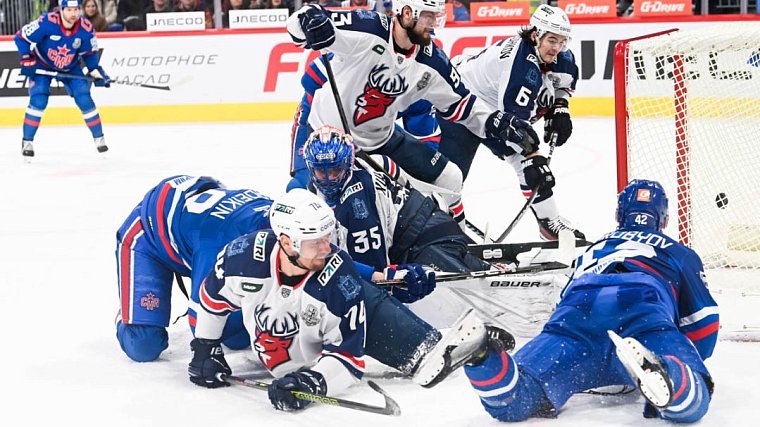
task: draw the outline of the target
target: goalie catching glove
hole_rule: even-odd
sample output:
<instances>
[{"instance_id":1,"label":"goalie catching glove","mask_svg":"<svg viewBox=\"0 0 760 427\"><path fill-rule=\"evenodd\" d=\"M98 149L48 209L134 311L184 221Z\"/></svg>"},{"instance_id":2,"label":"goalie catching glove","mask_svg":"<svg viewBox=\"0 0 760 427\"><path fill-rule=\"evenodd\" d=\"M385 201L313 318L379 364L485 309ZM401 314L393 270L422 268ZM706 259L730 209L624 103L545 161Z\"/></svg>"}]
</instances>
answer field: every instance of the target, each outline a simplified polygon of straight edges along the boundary
<instances>
[{"instance_id":1,"label":"goalie catching glove","mask_svg":"<svg viewBox=\"0 0 760 427\"><path fill-rule=\"evenodd\" d=\"M386 267L383 271L386 280L404 280L407 289L393 286L392 290L392 295L402 303L410 303L418 301L433 292L436 286L436 276L433 270L424 268L421 264L405 264L401 265Z\"/></svg>"}]
</instances>

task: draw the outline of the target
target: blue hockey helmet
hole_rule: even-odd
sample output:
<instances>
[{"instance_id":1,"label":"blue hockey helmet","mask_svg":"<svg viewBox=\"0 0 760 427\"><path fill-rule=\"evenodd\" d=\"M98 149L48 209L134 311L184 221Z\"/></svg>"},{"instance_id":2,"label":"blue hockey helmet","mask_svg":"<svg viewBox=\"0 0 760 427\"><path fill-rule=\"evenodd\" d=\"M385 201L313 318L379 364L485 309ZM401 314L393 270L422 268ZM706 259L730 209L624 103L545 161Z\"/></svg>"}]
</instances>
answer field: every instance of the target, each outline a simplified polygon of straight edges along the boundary
<instances>
[{"instance_id":1,"label":"blue hockey helmet","mask_svg":"<svg viewBox=\"0 0 760 427\"><path fill-rule=\"evenodd\" d=\"M668 218L668 199L660 182L641 179L634 179L629 182L622 192L618 196L616 219L618 223L618 228L642 228L660 231L667 226Z\"/></svg>"},{"instance_id":2,"label":"blue hockey helmet","mask_svg":"<svg viewBox=\"0 0 760 427\"><path fill-rule=\"evenodd\" d=\"M351 168L354 161L354 148L351 136L331 126L322 126L309 136L305 145L303 154L309 174L309 180L324 197L328 204L334 206L337 202L344 185L351 176Z\"/></svg>"},{"instance_id":3,"label":"blue hockey helmet","mask_svg":"<svg viewBox=\"0 0 760 427\"><path fill-rule=\"evenodd\" d=\"M82 4L82 0L58 0L58 3L61 10L62 10L67 7L80 8L81 8Z\"/></svg>"}]
</instances>

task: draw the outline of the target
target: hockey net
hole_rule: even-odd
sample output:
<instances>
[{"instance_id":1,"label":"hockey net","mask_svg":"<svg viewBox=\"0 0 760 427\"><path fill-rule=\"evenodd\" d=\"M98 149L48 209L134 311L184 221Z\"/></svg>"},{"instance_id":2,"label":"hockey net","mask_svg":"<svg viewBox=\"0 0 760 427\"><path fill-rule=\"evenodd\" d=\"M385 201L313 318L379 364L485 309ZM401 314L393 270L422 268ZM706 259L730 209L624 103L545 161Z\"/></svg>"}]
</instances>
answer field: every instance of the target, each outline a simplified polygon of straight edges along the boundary
<instances>
[{"instance_id":1,"label":"hockey net","mask_svg":"<svg viewBox=\"0 0 760 427\"><path fill-rule=\"evenodd\" d=\"M670 199L669 225L664 232L695 250L703 259L710 288L721 308L722 337L756 337L760 329L760 322L751 310L760 303L760 155L760 23L726 23L691 31L672 30L618 42L615 54L615 80L618 174L618 191L622 189L630 178L656 179L663 185Z\"/></svg>"}]
</instances>

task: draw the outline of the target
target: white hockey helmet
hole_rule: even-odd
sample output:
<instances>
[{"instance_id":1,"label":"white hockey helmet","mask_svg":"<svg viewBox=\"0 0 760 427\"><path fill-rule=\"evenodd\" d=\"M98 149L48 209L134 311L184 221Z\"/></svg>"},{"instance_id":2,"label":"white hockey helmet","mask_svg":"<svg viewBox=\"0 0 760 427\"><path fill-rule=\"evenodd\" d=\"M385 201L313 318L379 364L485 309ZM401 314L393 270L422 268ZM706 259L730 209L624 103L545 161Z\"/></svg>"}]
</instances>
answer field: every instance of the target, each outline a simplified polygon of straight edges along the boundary
<instances>
[{"instance_id":1,"label":"white hockey helmet","mask_svg":"<svg viewBox=\"0 0 760 427\"><path fill-rule=\"evenodd\" d=\"M328 235L333 242L337 226L337 221L333 211L321 198L307 190L298 188L292 190L274 201L270 208L269 213L271 227L278 237L282 234L289 236L292 242L294 249L300 252L304 241L317 240Z\"/></svg>"},{"instance_id":2,"label":"white hockey helmet","mask_svg":"<svg viewBox=\"0 0 760 427\"><path fill-rule=\"evenodd\" d=\"M436 28L443 28L446 19L445 0L393 0L393 10L395 15L399 15L405 6L409 6L412 10L414 19L419 19L420 13L424 11L434 12L437 21L435 27Z\"/></svg>"},{"instance_id":3,"label":"white hockey helmet","mask_svg":"<svg viewBox=\"0 0 760 427\"><path fill-rule=\"evenodd\" d=\"M530 19L530 26L536 29L539 39L549 32L557 34L566 37L568 44L571 36L571 25L568 17L564 11L560 8L542 4L535 10Z\"/></svg>"}]
</instances>

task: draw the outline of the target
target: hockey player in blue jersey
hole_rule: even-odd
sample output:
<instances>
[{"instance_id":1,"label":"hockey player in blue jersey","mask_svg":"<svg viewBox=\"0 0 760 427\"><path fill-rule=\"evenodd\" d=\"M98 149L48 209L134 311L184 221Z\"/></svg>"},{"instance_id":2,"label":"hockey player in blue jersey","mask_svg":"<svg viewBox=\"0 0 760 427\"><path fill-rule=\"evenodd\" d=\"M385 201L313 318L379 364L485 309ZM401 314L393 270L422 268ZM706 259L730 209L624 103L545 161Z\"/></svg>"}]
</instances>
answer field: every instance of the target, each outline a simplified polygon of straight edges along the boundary
<instances>
[{"instance_id":1,"label":"hockey player in blue jersey","mask_svg":"<svg viewBox=\"0 0 760 427\"><path fill-rule=\"evenodd\" d=\"M467 88L485 102L490 108L511 113L516 118L533 123L544 116L544 142L549 142L555 134L557 147L563 145L572 134L572 122L569 114L568 101L575 87L578 76L578 69L572 52L566 48L571 32L570 22L562 9L541 4L531 16L529 27L524 27L520 34L498 42L473 56L460 55L452 60ZM440 151L459 166L465 180L480 144L487 146L494 154L508 162L516 172L523 195L528 199L536 186L532 183L535 166L544 164L547 160L539 155L538 139L528 144L502 143L499 139L481 137L460 124L438 118L442 132ZM537 220L541 237L548 240L557 240L561 229L570 229L578 239L585 239L584 235L560 215L553 193L552 184L540 187L531 208Z\"/></svg>"},{"instance_id":2,"label":"hockey player in blue jersey","mask_svg":"<svg viewBox=\"0 0 760 427\"><path fill-rule=\"evenodd\" d=\"M445 22L444 0L393 0L394 17L390 17L366 10L328 11L317 5L307 5L289 17L286 26L295 44L313 50L330 49L334 55L333 68L337 93L341 96L343 113L337 111L332 89L315 91L308 122L312 129L341 123L341 115L346 118L346 132L351 134L358 149L368 153L388 156L413 178L448 190L440 193L450 208L456 209L462 187L462 174L458 167L442 155L395 126L398 114L420 99L430 101L443 119L461 123L476 135L517 143L539 139L527 121L515 118L511 112L495 111L468 90L444 52L432 42L432 33ZM535 161L525 169L531 185L546 184L551 178L549 169ZM325 88L333 84L327 81Z\"/></svg>"},{"instance_id":3,"label":"hockey player in blue jersey","mask_svg":"<svg viewBox=\"0 0 760 427\"><path fill-rule=\"evenodd\" d=\"M332 206L339 221L341 246L346 248L354 260L374 267L377 272L382 272L390 264L421 263L445 272L460 272L488 270L491 266L470 253L467 248L468 240L454 219L440 209L433 198L424 196L416 190L400 186L384 174L354 165L354 147L350 136L330 126L323 126L311 134L304 149L304 158L309 172L310 188Z\"/></svg>"},{"instance_id":4,"label":"hockey player in blue jersey","mask_svg":"<svg viewBox=\"0 0 760 427\"><path fill-rule=\"evenodd\" d=\"M274 202L270 210L271 230L261 230L238 238L221 251L213 269L201 286L196 337L191 344L194 354L189 366L189 380L200 386L214 388L228 385L223 376L232 374L220 344L227 315L242 312L244 321L252 339L252 349L275 379L268 388L270 402L279 410L303 409L309 402L293 396L296 391L320 394L337 394L361 380L365 366L364 356L369 355L381 362L415 375L414 380L424 385L432 385L450 373L452 368L483 353L487 343L485 325L468 311L457 321L445 338L419 319L408 324L408 329L393 329L398 317L407 317L408 310L362 279L354 267L348 254L330 243L336 239L337 221L331 208L320 198L304 189L294 189ZM409 338L422 331L421 339L408 348Z\"/></svg>"},{"instance_id":5,"label":"hockey player in blue jersey","mask_svg":"<svg viewBox=\"0 0 760 427\"><path fill-rule=\"evenodd\" d=\"M321 88L327 80L323 58L319 57L310 63L301 79L301 84L305 92L297 108L291 134L291 155L290 174L292 178L287 187L288 191L294 188L306 188L308 184L308 174L303 157L303 148L307 138L313 131L308 122L311 107L315 92ZM404 123L402 128L412 136L437 151L440 140L440 131L432 105L427 100L418 100L397 116ZM394 162L386 157L383 162L388 164L387 169L391 175L398 175L398 170ZM332 58L333 54L329 52L328 57Z\"/></svg>"},{"instance_id":6,"label":"hockey player in blue jersey","mask_svg":"<svg viewBox=\"0 0 760 427\"><path fill-rule=\"evenodd\" d=\"M501 421L518 421L537 416L554 416L573 394L597 387L626 384L639 388L646 400L643 416L683 423L698 421L707 413L714 382L703 361L712 355L719 327L718 307L707 289L701 260L696 253L662 233L668 221L668 202L662 186L655 181L632 180L618 196L617 219L619 227L588 248L576 262L576 269L562 294L560 303L540 334L513 355L495 348L480 363L466 367L465 371L487 412Z\"/></svg>"},{"instance_id":7,"label":"hockey player in blue jersey","mask_svg":"<svg viewBox=\"0 0 760 427\"><path fill-rule=\"evenodd\" d=\"M75 100L94 139L97 151L102 153L108 150L104 138L100 116L90 93L90 83L87 79L68 78L65 74L84 77L80 61L87 67L89 76L93 77L96 86L110 87L111 79L99 64L98 46L93 26L89 20L81 15L81 0L59 0L60 10L44 14L19 30L14 38L18 51L21 56L21 73L28 77L30 101L26 111L23 127L22 154L28 162L34 155L33 140L47 106L50 93L50 87L53 77L61 82L70 96ZM55 76L49 74L61 73Z\"/></svg>"},{"instance_id":8,"label":"hockey player in blue jersey","mask_svg":"<svg viewBox=\"0 0 760 427\"><path fill-rule=\"evenodd\" d=\"M228 190L213 178L182 175L165 179L149 191L124 222L117 233L117 248L116 252L120 306L120 314L117 320L117 338L123 351L133 360L143 362L155 360L168 346L167 328L170 320L172 287L174 274L191 278L190 303L187 318L192 329L195 325L200 284L214 264L218 253L224 245L243 234L269 227L268 212L271 200L253 190ZM231 348L239 349L249 346L249 338L242 325L242 319L238 313L231 318L223 337L226 345Z\"/></svg>"}]
</instances>

